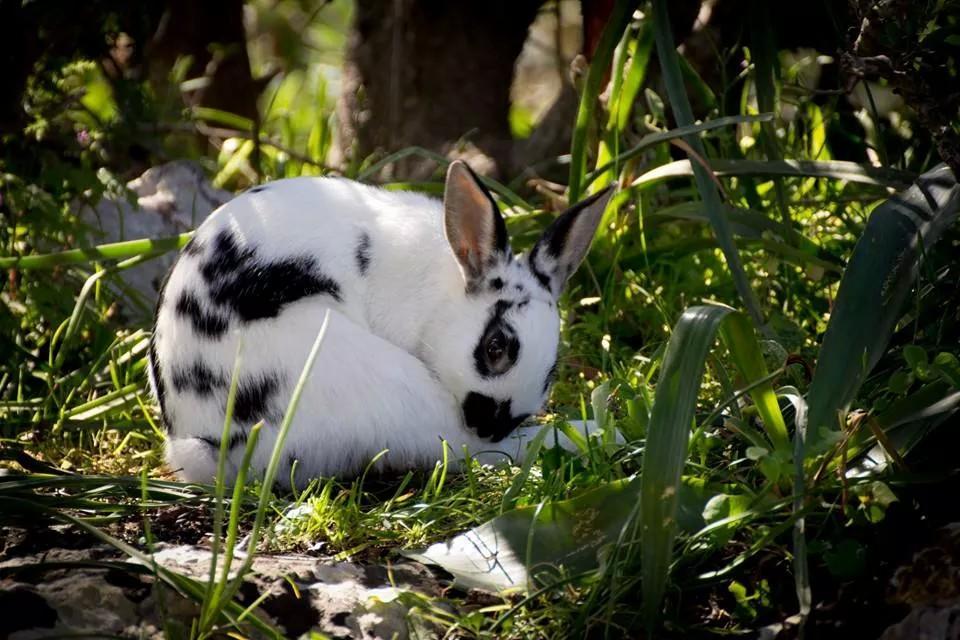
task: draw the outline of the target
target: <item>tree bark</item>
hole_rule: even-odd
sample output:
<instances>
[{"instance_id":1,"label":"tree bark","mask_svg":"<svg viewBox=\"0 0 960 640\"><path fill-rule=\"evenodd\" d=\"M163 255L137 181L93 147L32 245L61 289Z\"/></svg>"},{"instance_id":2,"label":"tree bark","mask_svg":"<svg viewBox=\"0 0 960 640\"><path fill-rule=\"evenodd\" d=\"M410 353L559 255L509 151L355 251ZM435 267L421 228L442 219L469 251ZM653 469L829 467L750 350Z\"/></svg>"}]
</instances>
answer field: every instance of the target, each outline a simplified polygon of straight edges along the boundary
<instances>
[{"instance_id":1,"label":"tree bark","mask_svg":"<svg viewBox=\"0 0 960 640\"><path fill-rule=\"evenodd\" d=\"M346 57L343 87L339 109L343 150L357 162L377 152L387 153L416 145L441 154L452 153L471 160L478 171L498 176L509 167L513 144L508 119L514 64L521 51L529 29L543 0L466 0L455 2L440 0L358 0ZM412 156L387 168L387 175L394 178L423 179L435 169L436 163ZM466 149L455 150L461 140L467 141Z\"/></svg>"},{"instance_id":2,"label":"tree bark","mask_svg":"<svg viewBox=\"0 0 960 640\"><path fill-rule=\"evenodd\" d=\"M187 73L188 78L207 76L210 82L206 87L186 96L187 103L214 108L255 120L257 116L257 99L260 89L252 77L246 43L246 35L243 22L243 0L166 0L163 13L153 37L146 47L145 55L150 82L155 87L162 87L169 82L168 76L176 60L182 56L190 56L192 60Z\"/></svg>"}]
</instances>

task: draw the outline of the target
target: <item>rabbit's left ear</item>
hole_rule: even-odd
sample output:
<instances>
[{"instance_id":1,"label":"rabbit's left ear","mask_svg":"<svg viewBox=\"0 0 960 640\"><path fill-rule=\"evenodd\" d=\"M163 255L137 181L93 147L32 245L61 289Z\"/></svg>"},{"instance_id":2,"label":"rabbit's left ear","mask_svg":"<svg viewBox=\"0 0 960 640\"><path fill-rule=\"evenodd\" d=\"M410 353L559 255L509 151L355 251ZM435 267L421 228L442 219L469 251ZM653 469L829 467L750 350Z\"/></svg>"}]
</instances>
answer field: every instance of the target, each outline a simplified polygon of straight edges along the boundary
<instances>
[{"instance_id":1,"label":"rabbit's left ear","mask_svg":"<svg viewBox=\"0 0 960 640\"><path fill-rule=\"evenodd\" d=\"M559 216L548 226L529 253L528 264L532 272L542 285L552 293L555 298L559 297L567 280L576 270L588 251L605 209L613 192L612 188L608 188L578 203Z\"/></svg>"},{"instance_id":2,"label":"rabbit's left ear","mask_svg":"<svg viewBox=\"0 0 960 640\"><path fill-rule=\"evenodd\" d=\"M444 197L444 225L446 237L459 263L468 287L474 282L482 278L487 270L511 253L505 224L501 214L491 195L466 163L458 160L451 163L447 172Z\"/></svg>"}]
</instances>

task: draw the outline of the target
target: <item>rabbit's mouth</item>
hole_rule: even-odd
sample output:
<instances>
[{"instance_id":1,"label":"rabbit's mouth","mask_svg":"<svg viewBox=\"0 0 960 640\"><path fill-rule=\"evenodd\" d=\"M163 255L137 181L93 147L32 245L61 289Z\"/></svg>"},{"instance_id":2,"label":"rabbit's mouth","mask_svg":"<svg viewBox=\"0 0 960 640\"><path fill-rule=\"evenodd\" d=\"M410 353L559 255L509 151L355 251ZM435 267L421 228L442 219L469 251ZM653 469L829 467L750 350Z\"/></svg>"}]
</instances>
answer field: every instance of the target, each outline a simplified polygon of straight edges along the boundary
<instances>
[{"instance_id":1,"label":"rabbit's mouth","mask_svg":"<svg viewBox=\"0 0 960 640\"><path fill-rule=\"evenodd\" d=\"M464 420L468 427L475 430L480 438L490 438L492 442L498 442L508 435L525 420L529 417L529 413L513 417L511 410L511 400L498 401L488 396L474 392L469 392L462 405Z\"/></svg>"}]
</instances>

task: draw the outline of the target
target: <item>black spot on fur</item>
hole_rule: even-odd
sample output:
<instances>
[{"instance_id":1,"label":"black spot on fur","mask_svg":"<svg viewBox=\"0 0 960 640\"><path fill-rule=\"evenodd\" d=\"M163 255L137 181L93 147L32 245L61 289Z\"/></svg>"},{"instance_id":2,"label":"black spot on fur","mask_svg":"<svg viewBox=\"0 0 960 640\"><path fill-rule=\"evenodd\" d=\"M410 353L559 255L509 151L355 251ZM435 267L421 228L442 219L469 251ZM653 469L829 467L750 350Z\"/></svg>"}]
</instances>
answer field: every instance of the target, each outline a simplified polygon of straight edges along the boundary
<instances>
[{"instance_id":1,"label":"black spot on fur","mask_svg":"<svg viewBox=\"0 0 960 640\"><path fill-rule=\"evenodd\" d=\"M545 395L556 378L558 370L558 362L555 361L547 373L545 379L542 392Z\"/></svg>"},{"instance_id":2,"label":"black spot on fur","mask_svg":"<svg viewBox=\"0 0 960 640\"><path fill-rule=\"evenodd\" d=\"M215 249L201 268L201 274L210 288L211 299L217 304L230 307L245 321L276 317L284 306L306 297L325 294L342 303L340 286L332 279L319 273L314 258L310 256L296 256L273 262L257 262L253 248L239 248L233 236L226 230L217 235Z\"/></svg>"},{"instance_id":3,"label":"black spot on fur","mask_svg":"<svg viewBox=\"0 0 960 640\"><path fill-rule=\"evenodd\" d=\"M361 235L355 250L355 260L359 271L361 275L366 275L370 262L370 250L371 240L369 234L364 231Z\"/></svg>"},{"instance_id":4,"label":"black spot on fur","mask_svg":"<svg viewBox=\"0 0 960 640\"><path fill-rule=\"evenodd\" d=\"M253 187L248 190L248 193L255 194L255 193L259 193L265 191L268 187L265 185L259 185Z\"/></svg>"},{"instance_id":5,"label":"black spot on fur","mask_svg":"<svg viewBox=\"0 0 960 640\"><path fill-rule=\"evenodd\" d=\"M489 285L492 290L496 290L498 291L502 289L504 285L504 281L499 276L490 280Z\"/></svg>"},{"instance_id":6,"label":"black spot on fur","mask_svg":"<svg viewBox=\"0 0 960 640\"><path fill-rule=\"evenodd\" d=\"M475 430L480 438L490 438L492 442L498 442L511 433L528 415L513 417L511 413L511 401L498 402L488 396L470 391L464 401L462 407L465 422L467 426Z\"/></svg>"},{"instance_id":7,"label":"black spot on fur","mask_svg":"<svg viewBox=\"0 0 960 640\"><path fill-rule=\"evenodd\" d=\"M178 299L175 309L180 316L189 319L196 333L207 338L220 338L227 330L229 326L228 319L212 311L208 311L203 309L198 298L192 294L183 291Z\"/></svg>"},{"instance_id":8,"label":"black spot on fur","mask_svg":"<svg viewBox=\"0 0 960 640\"><path fill-rule=\"evenodd\" d=\"M241 445L246 443L248 438L246 433L239 430L231 434L231 435L227 445L228 450L232 450ZM219 438L208 436L198 437L197 439L202 441L215 450L219 451L221 447L221 441Z\"/></svg>"},{"instance_id":9,"label":"black spot on fur","mask_svg":"<svg viewBox=\"0 0 960 640\"><path fill-rule=\"evenodd\" d=\"M216 373L200 360L195 360L191 366L187 367L175 368L172 377L173 386L177 392L191 391L201 396L209 396L215 391L226 387L229 381L223 376Z\"/></svg>"},{"instance_id":10,"label":"black spot on fur","mask_svg":"<svg viewBox=\"0 0 960 640\"><path fill-rule=\"evenodd\" d=\"M540 270L537 264L537 257L541 247L538 245L533 248L529 257L528 264L531 272L544 289L552 294L551 282L550 278L547 274Z\"/></svg>"},{"instance_id":11,"label":"black spot on fur","mask_svg":"<svg viewBox=\"0 0 960 640\"><path fill-rule=\"evenodd\" d=\"M242 249L238 247L233 235L228 231L224 230L219 233L214 240L214 249L210 257L201 267L201 274L207 284L212 286L219 281L228 278L236 277L236 273L252 260L254 253L253 249L249 248Z\"/></svg>"},{"instance_id":12,"label":"black spot on fur","mask_svg":"<svg viewBox=\"0 0 960 640\"><path fill-rule=\"evenodd\" d=\"M248 379L240 382L237 392L234 405L233 418L242 423L253 423L269 416L272 399L279 389L279 378L275 375L265 375L252 380Z\"/></svg>"},{"instance_id":13,"label":"black spot on fur","mask_svg":"<svg viewBox=\"0 0 960 640\"><path fill-rule=\"evenodd\" d=\"M506 225L502 215L492 195L477 175L469 166L465 165L478 187L488 200L492 211L494 223L494 244L496 251L491 256L492 261L496 263L500 258L511 255L509 241Z\"/></svg>"}]
</instances>

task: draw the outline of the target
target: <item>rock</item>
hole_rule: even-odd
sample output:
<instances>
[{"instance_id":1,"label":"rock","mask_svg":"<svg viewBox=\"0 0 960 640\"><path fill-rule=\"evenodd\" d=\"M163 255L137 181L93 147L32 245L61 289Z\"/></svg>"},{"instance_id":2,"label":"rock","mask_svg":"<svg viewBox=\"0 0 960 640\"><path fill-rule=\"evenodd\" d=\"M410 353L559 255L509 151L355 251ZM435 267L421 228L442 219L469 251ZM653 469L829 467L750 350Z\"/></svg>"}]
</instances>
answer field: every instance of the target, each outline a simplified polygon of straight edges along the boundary
<instances>
[{"instance_id":1,"label":"rock","mask_svg":"<svg viewBox=\"0 0 960 640\"><path fill-rule=\"evenodd\" d=\"M197 603L181 596L167 586L158 589L151 566L127 559L110 547L96 546L85 549L49 549L41 553L0 561L0 576L7 576L0 585L0 639L21 640L70 634L97 634L160 638L171 624L186 630L199 611ZM409 614L412 604L441 594L441 585L423 565L405 560L387 567L324 560L302 555L258 555L240 590L240 600L245 606L259 600L258 614L288 637L298 637L313 630L335 638L409 638L414 627L418 638L435 631L425 619L412 620ZM158 545L152 559L157 565L204 582L209 574L211 551L193 545ZM244 561L241 553L232 566L231 577ZM246 637L261 637L252 629L244 628Z\"/></svg>"},{"instance_id":2,"label":"rock","mask_svg":"<svg viewBox=\"0 0 960 640\"><path fill-rule=\"evenodd\" d=\"M960 523L954 523L944 528L936 544L923 549L914 555L910 564L899 568L895 574L891 584L893 594L890 601L909 605L913 608L904 619L887 629L880 640L960 640Z\"/></svg>"},{"instance_id":3,"label":"rock","mask_svg":"<svg viewBox=\"0 0 960 640\"><path fill-rule=\"evenodd\" d=\"M124 198L105 198L93 208L85 207L81 212L81 220L92 228L88 237L91 245L146 238L160 238L173 236L191 230L201 223L210 213L234 197L231 193L212 186L198 166L188 161L176 161L151 168L125 186L136 196L136 205ZM172 252L123 271L120 276L124 283L140 295L148 307L152 309L163 277L175 260L176 252Z\"/></svg>"}]
</instances>

